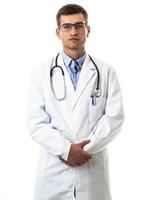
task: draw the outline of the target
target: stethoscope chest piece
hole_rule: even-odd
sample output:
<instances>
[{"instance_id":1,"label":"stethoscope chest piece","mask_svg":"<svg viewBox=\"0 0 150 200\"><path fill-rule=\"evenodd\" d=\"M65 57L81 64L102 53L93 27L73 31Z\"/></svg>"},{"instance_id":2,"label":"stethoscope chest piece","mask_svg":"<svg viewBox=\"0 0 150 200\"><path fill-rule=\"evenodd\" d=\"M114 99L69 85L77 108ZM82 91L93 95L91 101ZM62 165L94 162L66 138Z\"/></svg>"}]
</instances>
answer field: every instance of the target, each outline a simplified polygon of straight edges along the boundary
<instances>
[{"instance_id":1,"label":"stethoscope chest piece","mask_svg":"<svg viewBox=\"0 0 150 200\"><path fill-rule=\"evenodd\" d=\"M101 93L101 89L95 89L94 93L95 97L100 97L102 92Z\"/></svg>"}]
</instances>

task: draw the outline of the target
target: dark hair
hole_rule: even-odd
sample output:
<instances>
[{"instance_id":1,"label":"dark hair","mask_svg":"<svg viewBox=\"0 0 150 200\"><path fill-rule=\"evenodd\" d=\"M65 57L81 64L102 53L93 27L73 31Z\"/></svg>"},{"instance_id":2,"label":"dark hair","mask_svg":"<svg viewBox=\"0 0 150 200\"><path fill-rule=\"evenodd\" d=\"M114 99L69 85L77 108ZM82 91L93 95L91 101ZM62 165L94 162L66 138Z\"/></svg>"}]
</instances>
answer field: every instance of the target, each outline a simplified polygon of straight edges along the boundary
<instances>
[{"instance_id":1,"label":"dark hair","mask_svg":"<svg viewBox=\"0 0 150 200\"><path fill-rule=\"evenodd\" d=\"M88 19L88 15L86 10L81 6L76 4L67 4L65 5L58 10L56 17L57 24L59 27L60 23L60 19L62 15L69 15L76 14L80 13L83 14L84 17L87 24Z\"/></svg>"}]
</instances>

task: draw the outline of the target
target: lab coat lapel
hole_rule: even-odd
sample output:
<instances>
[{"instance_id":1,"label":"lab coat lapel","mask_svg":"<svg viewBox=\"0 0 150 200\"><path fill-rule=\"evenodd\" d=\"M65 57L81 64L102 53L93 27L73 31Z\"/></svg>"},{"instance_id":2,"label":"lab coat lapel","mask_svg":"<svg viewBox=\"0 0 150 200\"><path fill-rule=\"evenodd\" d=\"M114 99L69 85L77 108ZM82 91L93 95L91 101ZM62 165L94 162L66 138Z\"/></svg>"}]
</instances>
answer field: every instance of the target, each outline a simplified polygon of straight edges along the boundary
<instances>
[{"instance_id":1,"label":"lab coat lapel","mask_svg":"<svg viewBox=\"0 0 150 200\"><path fill-rule=\"evenodd\" d=\"M95 73L95 68L92 63L88 55L87 54L83 65L81 71L77 86L74 100L73 105L73 109L74 109L77 102L80 97L86 88L87 85L94 75Z\"/></svg>"}]
</instances>

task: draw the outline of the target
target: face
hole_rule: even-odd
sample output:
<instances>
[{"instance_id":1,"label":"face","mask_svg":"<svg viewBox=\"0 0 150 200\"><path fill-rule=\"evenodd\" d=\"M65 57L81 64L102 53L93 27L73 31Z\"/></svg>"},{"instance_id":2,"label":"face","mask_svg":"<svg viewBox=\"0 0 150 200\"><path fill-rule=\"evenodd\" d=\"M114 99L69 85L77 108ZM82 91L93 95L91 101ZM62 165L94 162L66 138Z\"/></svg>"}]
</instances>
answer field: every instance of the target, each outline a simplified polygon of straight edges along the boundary
<instances>
[{"instance_id":1,"label":"face","mask_svg":"<svg viewBox=\"0 0 150 200\"><path fill-rule=\"evenodd\" d=\"M83 15L79 13L80 14L66 15L62 15L60 19L60 23L60 28L57 28L56 33L58 37L62 42L64 50L64 51L71 50L81 51L82 48L84 51L84 47L86 40L86 39L88 36L90 31L90 27L84 24L85 22L84 16ZM74 27L74 26L70 29L65 29L65 27L61 26L61 25L66 24L73 24L81 22L83 26L83 24L85 25L81 28Z\"/></svg>"}]
</instances>

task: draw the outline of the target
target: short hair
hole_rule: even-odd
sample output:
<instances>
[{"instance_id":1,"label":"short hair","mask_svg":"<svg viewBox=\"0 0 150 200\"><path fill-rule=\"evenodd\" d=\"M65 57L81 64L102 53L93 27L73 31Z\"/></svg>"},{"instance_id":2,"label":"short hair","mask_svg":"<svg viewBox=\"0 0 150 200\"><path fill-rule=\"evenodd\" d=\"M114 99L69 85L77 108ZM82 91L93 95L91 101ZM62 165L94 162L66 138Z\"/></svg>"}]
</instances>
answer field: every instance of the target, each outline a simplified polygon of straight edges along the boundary
<instances>
[{"instance_id":1,"label":"short hair","mask_svg":"<svg viewBox=\"0 0 150 200\"><path fill-rule=\"evenodd\" d=\"M62 15L68 15L79 14L79 13L83 14L83 15L85 19L86 24L88 21L88 16L87 12L82 6L75 4L67 4L65 5L58 10L56 17L57 24L59 27L60 23L60 19Z\"/></svg>"}]
</instances>

